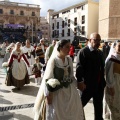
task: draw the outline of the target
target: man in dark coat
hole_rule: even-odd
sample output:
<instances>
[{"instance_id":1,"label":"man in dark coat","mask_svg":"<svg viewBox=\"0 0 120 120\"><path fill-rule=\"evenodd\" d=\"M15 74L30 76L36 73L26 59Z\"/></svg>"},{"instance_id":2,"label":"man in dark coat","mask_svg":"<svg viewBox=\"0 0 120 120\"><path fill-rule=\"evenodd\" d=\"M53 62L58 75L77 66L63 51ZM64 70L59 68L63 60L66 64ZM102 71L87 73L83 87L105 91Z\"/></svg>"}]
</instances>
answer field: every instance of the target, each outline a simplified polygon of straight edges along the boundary
<instances>
[{"instance_id":1,"label":"man in dark coat","mask_svg":"<svg viewBox=\"0 0 120 120\"><path fill-rule=\"evenodd\" d=\"M91 98L93 98L94 109L95 115L95 119L93 120L103 120L102 113L103 115L103 99L105 83L104 74L104 60L102 52L98 49L98 48L100 44L101 38L99 34L97 33L92 33L90 36L89 42L88 45L80 50L77 57L76 75L76 76L78 84L78 88L82 91L81 99L82 101L83 107L88 103Z\"/></svg>"}]
</instances>

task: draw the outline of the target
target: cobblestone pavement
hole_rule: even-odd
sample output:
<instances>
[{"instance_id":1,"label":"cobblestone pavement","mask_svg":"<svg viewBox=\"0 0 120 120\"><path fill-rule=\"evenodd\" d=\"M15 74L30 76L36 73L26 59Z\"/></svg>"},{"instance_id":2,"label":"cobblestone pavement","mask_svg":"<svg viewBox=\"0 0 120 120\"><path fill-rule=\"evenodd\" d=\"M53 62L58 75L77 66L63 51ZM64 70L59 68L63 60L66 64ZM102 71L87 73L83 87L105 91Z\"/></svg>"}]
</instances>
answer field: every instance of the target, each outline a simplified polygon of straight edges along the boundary
<instances>
[{"instance_id":1,"label":"cobblestone pavement","mask_svg":"<svg viewBox=\"0 0 120 120\"><path fill-rule=\"evenodd\" d=\"M31 77L31 81L29 85L25 85L21 90L18 90L12 86L7 86L4 84L6 75L4 70L1 66L2 62L2 58L0 58L0 120L33 120L34 115L33 110L33 104L35 100L39 87L39 85L36 85L34 82L34 77ZM87 120L94 120L94 114L92 101L91 99L85 108L84 108L86 119ZM74 64L74 72L75 70L75 62ZM73 112L75 112L74 110Z\"/></svg>"}]
</instances>

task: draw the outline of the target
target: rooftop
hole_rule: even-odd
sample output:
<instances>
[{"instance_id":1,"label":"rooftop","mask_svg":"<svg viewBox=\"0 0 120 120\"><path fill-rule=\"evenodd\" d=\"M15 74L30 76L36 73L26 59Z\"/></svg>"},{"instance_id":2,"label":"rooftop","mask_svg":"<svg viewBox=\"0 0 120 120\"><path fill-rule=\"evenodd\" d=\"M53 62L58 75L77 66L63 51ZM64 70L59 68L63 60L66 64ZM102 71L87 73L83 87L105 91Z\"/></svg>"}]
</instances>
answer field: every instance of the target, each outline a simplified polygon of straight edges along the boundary
<instances>
[{"instance_id":1,"label":"rooftop","mask_svg":"<svg viewBox=\"0 0 120 120\"><path fill-rule=\"evenodd\" d=\"M63 12L67 10L69 10L73 8L78 7L85 4L89 2L96 4L100 3L99 2L99 0L84 0L79 3L73 5L65 8L58 11L53 12L52 16L53 15L55 15L61 12ZM51 9L50 8L50 10L51 10ZM53 10L53 9L52 8L52 10Z\"/></svg>"},{"instance_id":2,"label":"rooftop","mask_svg":"<svg viewBox=\"0 0 120 120\"><path fill-rule=\"evenodd\" d=\"M0 5L6 5L11 6L15 6L28 7L36 8L40 8L40 5L33 4L21 3L16 2L12 2L8 0L3 0L5 1L0 1Z\"/></svg>"}]
</instances>

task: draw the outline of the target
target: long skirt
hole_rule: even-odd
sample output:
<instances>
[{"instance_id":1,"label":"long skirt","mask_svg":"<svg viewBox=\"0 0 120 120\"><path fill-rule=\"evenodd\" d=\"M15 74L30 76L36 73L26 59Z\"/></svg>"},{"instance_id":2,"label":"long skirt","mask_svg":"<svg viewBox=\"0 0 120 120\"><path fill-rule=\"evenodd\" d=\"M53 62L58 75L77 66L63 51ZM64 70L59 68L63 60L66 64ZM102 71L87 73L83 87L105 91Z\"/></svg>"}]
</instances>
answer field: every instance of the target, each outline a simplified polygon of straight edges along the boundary
<instances>
[{"instance_id":1,"label":"long skirt","mask_svg":"<svg viewBox=\"0 0 120 120\"><path fill-rule=\"evenodd\" d=\"M16 60L15 60L12 65L12 66L8 68L7 73L5 84L8 86L14 86L18 88L19 88L25 85L25 84L29 84L30 82L27 70L26 66L24 62L25 61L20 60L22 61L18 63Z\"/></svg>"},{"instance_id":2,"label":"long skirt","mask_svg":"<svg viewBox=\"0 0 120 120\"><path fill-rule=\"evenodd\" d=\"M73 83L71 84L70 84L68 88L66 88L64 87L58 90L53 93L53 100L51 105L46 104L45 99L45 97L43 100L41 104L39 117L37 117L35 116L34 120L84 120L83 109L82 104L80 99L80 95L79 92Z\"/></svg>"},{"instance_id":3,"label":"long skirt","mask_svg":"<svg viewBox=\"0 0 120 120\"><path fill-rule=\"evenodd\" d=\"M106 89L105 94L106 104L107 102L110 111L111 117L110 115L111 118L109 119L114 120L120 120L120 74L116 73L114 75L114 80L115 84L114 85L115 95L113 96L110 95L108 89Z\"/></svg>"}]
</instances>

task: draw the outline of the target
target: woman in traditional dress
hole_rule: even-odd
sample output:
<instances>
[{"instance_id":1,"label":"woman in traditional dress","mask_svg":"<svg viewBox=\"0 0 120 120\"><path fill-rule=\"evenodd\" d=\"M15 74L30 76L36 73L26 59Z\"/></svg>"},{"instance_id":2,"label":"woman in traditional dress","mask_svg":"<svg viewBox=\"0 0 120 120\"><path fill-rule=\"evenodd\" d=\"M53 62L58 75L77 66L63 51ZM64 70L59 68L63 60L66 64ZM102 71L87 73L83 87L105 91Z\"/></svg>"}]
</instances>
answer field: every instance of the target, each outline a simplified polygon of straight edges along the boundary
<instances>
[{"instance_id":1,"label":"woman in traditional dress","mask_svg":"<svg viewBox=\"0 0 120 120\"><path fill-rule=\"evenodd\" d=\"M65 40L62 40L57 43L53 51L52 55L49 60L47 64L47 66L45 72L39 91L36 99L34 108L35 112L35 115L34 120L77 120L82 120L84 119L83 114L83 110L80 98L79 90L78 92L77 88L77 84L73 74L73 64L71 58L67 56L69 53L70 45L69 41Z\"/></svg>"},{"instance_id":2,"label":"woman in traditional dress","mask_svg":"<svg viewBox=\"0 0 120 120\"><path fill-rule=\"evenodd\" d=\"M14 48L15 44L13 43L12 43L6 48L6 52L5 55L3 59L3 63L2 66L4 67L6 74L7 72L7 66L6 66L8 62L8 60L10 57L10 55L12 51Z\"/></svg>"},{"instance_id":3,"label":"woman in traditional dress","mask_svg":"<svg viewBox=\"0 0 120 120\"><path fill-rule=\"evenodd\" d=\"M106 102L108 105L110 112L110 116L111 120L120 120L120 42L118 42L114 43L111 47L111 49L107 59L106 60L106 81L107 85L105 93L106 93L105 96Z\"/></svg>"},{"instance_id":4,"label":"woman in traditional dress","mask_svg":"<svg viewBox=\"0 0 120 120\"><path fill-rule=\"evenodd\" d=\"M26 44L22 49L22 50L26 57L29 62L30 66L31 67L27 67L28 73L30 75L32 75L32 66L35 62L35 58L34 60L35 56L35 48L34 47L30 45L30 40L28 39L26 40Z\"/></svg>"},{"instance_id":5,"label":"woman in traditional dress","mask_svg":"<svg viewBox=\"0 0 120 120\"><path fill-rule=\"evenodd\" d=\"M6 51L5 55L3 59L3 63L6 62L8 62L8 60L13 49L14 49L15 45L16 44L12 43L6 48Z\"/></svg>"},{"instance_id":6,"label":"woman in traditional dress","mask_svg":"<svg viewBox=\"0 0 120 120\"><path fill-rule=\"evenodd\" d=\"M29 67L29 62L27 60L25 56L22 52L20 48L21 48L21 43L17 42L15 48L12 52L10 56L10 58L8 62L9 69L6 80L6 85L8 86L12 86L10 85L17 87L19 89L26 84L29 84L30 82L28 75L28 74L25 62L26 62Z\"/></svg>"}]
</instances>

